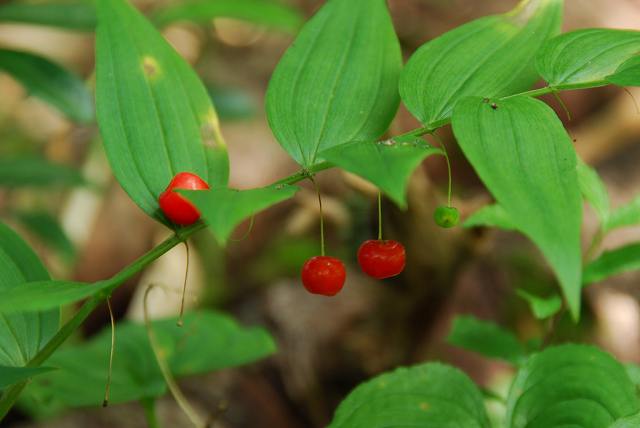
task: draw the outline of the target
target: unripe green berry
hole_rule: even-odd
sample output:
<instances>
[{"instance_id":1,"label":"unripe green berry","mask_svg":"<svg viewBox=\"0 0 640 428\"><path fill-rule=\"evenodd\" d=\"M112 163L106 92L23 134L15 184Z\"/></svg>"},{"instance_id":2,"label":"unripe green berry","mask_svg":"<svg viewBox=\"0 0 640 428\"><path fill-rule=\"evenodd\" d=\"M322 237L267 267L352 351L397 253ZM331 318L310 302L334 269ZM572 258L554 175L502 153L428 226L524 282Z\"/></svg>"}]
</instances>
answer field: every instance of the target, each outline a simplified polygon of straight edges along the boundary
<instances>
[{"instance_id":1,"label":"unripe green berry","mask_svg":"<svg viewBox=\"0 0 640 428\"><path fill-rule=\"evenodd\" d=\"M459 221L460 216L459 212L455 207L445 206L438 206L434 212L434 219L437 225L444 228L450 228L457 225Z\"/></svg>"}]
</instances>

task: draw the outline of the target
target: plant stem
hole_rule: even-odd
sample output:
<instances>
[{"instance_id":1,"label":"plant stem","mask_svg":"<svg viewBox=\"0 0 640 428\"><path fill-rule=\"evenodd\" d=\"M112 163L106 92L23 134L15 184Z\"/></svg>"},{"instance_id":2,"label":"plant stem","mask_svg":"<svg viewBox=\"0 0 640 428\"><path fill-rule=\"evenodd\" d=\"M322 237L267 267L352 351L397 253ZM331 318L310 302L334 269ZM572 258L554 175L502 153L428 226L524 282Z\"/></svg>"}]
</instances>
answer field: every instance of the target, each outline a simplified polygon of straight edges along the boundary
<instances>
[{"instance_id":1,"label":"plant stem","mask_svg":"<svg viewBox=\"0 0 640 428\"><path fill-rule=\"evenodd\" d=\"M314 187L317 194L319 205L320 227L321 254L321 256L325 256L325 248L324 225L324 221L322 201L321 193L318 185L313 177L313 175L309 174L308 177L311 182L312 182Z\"/></svg>"},{"instance_id":2,"label":"plant stem","mask_svg":"<svg viewBox=\"0 0 640 428\"><path fill-rule=\"evenodd\" d=\"M381 193L379 190L377 199L378 205L378 240L382 240L382 209L381 204L382 206L381 199Z\"/></svg>"},{"instance_id":3,"label":"plant stem","mask_svg":"<svg viewBox=\"0 0 640 428\"><path fill-rule=\"evenodd\" d=\"M435 131L430 134L435 137L439 144L443 152L446 161L448 176L448 183L447 202L447 206L451 208L452 192L452 172L450 160L446 147L443 141Z\"/></svg>"},{"instance_id":4,"label":"plant stem","mask_svg":"<svg viewBox=\"0 0 640 428\"><path fill-rule=\"evenodd\" d=\"M161 428L157 417L156 408L156 398L145 398L139 401L144 409L144 413L147 421L148 428Z\"/></svg>"}]
</instances>

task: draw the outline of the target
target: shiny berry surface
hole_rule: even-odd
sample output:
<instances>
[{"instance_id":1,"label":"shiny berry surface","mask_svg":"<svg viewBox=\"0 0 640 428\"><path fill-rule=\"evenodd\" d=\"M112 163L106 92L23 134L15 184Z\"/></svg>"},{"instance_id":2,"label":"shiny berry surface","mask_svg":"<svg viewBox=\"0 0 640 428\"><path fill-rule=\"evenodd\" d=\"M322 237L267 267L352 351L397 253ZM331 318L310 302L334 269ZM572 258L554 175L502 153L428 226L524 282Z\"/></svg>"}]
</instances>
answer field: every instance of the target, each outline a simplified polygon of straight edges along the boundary
<instances>
[{"instance_id":1,"label":"shiny berry surface","mask_svg":"<svg viewBox=\"0 0 640 428\"><path fill-rule=\"evenodd\" d=\"M400 243L394 240L366 240L360 247L357 254L358 262L363 272L372 277L379 279L389 278L400 274L404 269L406 261L406 255L404 246Z\"/></svg>"},{"instance_id":2,"label":"shiny berry surface","mask_svg":"<svg viewBox=\"0 0 640 428\"><path fill-rule=\"evenodd\" d=\"M458 224L460 216L459 211L455 207L445 206L438 206L434 212L434 219L437 225L444 228L450 228L455 226Z\"/></svg>"},{"instance_id":3,"label":"shiny berry surface","mask_svg":"<svg viewBox=\"0 0 640 428\"><path fill-rule=\"evenodd\" d=\"M306 261L303 266L301 274L303 285L310 293L328 296L334 296L342 289L346 278L346 273L344 265L339 259L327 256L316 256Z\"/></svg>"},{"instance_id":4,"label":"shiny berry surface","mask_svg":"<svg viewBox=\"0 0 640 428\"><path fill-rule=\"evenodd\" d=\"M159 204L162 211L167 218L175 224L183 226L190 225L196 222L200 219L200 213L192 203L175 191L176 189L193 190L204 190L209 189L208 184L195 174L187 172L181 172L176 175L169 184L165 191L159 197Z\"/></svg>"}]
</instances>

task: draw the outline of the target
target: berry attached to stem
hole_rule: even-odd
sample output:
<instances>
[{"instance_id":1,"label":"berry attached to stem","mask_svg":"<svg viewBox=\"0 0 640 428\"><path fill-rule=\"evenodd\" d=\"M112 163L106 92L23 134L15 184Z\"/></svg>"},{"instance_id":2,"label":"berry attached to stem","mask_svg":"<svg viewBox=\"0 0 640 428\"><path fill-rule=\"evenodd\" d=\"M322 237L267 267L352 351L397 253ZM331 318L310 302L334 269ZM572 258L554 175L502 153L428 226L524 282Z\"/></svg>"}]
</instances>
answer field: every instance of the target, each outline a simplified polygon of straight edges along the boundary
<instances>
[{"instance_id":1,"label":"berry attached to stem","mask_svg":"<svg viewBox=\"0 0 640 428\"><path fill-rule=\"evenodd\" d=\"M159 205L164 215L172 222L177 225L184 226L190 225L196 222L200 219L200 213L192 203L174 190L178 189L187 190L204 190L209 189L208 184L195 174L188 172L180 172L173 178L164 192L159 197Z\"/></svg>"},{"instance_id":2,"label":"berry attached to stem","mask_svg":"<svg viewBox=\"0 0 640 428\"><path fill-rule=\"evenodd\" d=\"M318 294L328 296L334 296L342 289L346 278L346 273L344 265L339 259L328 256L315 256L308 260L303 266L301 276L304 287L312 294Z\"/></svg>"},{"instance_id":3,"label":"berry attached to stem","mask_svg":"<svg viewBox=\"0 0 640 428\"><path fill-rule=\"evenodd\" d=\"M400 243L394 240L366 240L360 247L357 254L359 264L364 273L374 278L381 279L392 277L401 273L404 269L406 262L406 254L404 246Z\"/></svg>"},{"instance_id":4,"label":"berry attached to stem","mask_svg":"<svg viewBox=\"0 0 640 428\"><path fill-rule=\"evenodd\" d=\"M458 224L460 216L459 211L455 207L447 206L438 206L434 212L434 219L437 225L444 228L450 228L455 226Z\"/></svg>"}]
</instances>

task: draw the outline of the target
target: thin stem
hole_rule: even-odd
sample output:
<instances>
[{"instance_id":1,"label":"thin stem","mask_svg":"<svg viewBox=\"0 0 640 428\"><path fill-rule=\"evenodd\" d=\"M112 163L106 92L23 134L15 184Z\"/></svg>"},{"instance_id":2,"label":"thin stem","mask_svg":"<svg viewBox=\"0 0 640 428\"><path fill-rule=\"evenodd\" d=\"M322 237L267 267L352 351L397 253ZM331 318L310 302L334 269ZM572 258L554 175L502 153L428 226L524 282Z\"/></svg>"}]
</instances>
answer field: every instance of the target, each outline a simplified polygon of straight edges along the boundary
<instances>
[{"instance_id":1,"label":"thin stem","mask_svg":"<svg viewBox=\"0 0 640 428\"><path fill-rule=\"evenodd\" d=\"M186 265L184 278L182 290L181 302L178 321L177 322L177 327L182 327L183 323L184 308L186 291L188 277L190 258L190 251L188 241L185 240L184 243L186 250Z\"/></svg>"},{"instance_id":2,"label":"thin stem","mask_svg":"<svg viewBox=\"0 0 640 428\"><path fill-rule=\"evenodd\" d=\"M584 264L591 262L603 241L605 236L605 232L601 226L594 236L589 247L585 253L583 260Z\"/></svg>"},{"instance_id":3,"label":"thin stem","mask_svg":"<svg viewBox=\"0 0 640 428\"><path fill-rule=\"evenodd\" d=\"M452 170L449 156L444 142L435 131L430 134L435 137L439 144L443 152L446 161L448 174L448 183L447 202L447 206L451 208L452 196Z\"/></svg>"},{"instance_id":4,"label":"thin stem","mask_svg":"<svg viewBox=\"0 0 640 428\"><path fill-rule=\"evenodd\" d=\"M378 240L382 240L382 208L381 197L381 193L382 192L378 191L377 199L378 205Z\"/></svg>"},{"instance_id":5,"label":"thin stem","mask_svg":"<svg viewBox=\"0 0 640 428\"><path fill-rule=\"evenodd\" d=\"M145 417L147 422L148 428L160 428L159 421L157 417L156 406L156 398L143 398L140 402L144 410Z\"/></svg>"},{"instance_id":6,"label":"thin stem","mask_svg":"<svg viewBox=\"0 0 640 428\"><path fill-rule=\"evenodd\" d=\"M242 241L248 237L252 231L254 226L255 220L255 214L253 214L250 219L250 222L248 227L244 234L239 238L230 238L230 241L234 242L238 242Z\"/></svg>"},{"instance_id":7,"label":"thin stem","mask_svg":"<svg viewBox=\"0 0 640 428\"><path fill-rule=\"evenodd\" d=\"M113 366L113 362L115 347L115 321L110 298L107 298L106 301L110 319L111 331L111 342L108 367L107 381L105 389L105 394L103 402L103 407L107 407L109 402L110 394L110 390L112 379Z\"/></svg>"},{"instance_id":8,"label":"thin stem","mask_svg":"<svg viewBox=\"0 0 640 428\"><path fill-rule=\"evenodd\" d=\"M155 285L151 284L146 288L143 300L143 310L145 327L150 344L163 377L171 393L178 404L194 426L198 428L205 427L206 423L198 414L181 391L174 379L164 356L164 352L161 348L158 342L150 320L148 309L148 297L149 293Z\"/></svg>"},{"instance_id":9,"label":"thin stem","mask_svg":"<svg viewBox=\"0 0 640 428\"><path fill-rule=\"evenodd\" d=\"M321 252L321 256L325 256L325 248L324 225L324 219L323 212L322 199L320 189L317 183L313 177L314 176L309 173L308 178L312 183L314 187L317 194L319 204L320 226L320 230Z\"/></svg>"},{"instance_id":10,"label":"thin stem","mask_svg":"<svg viewBox=\"0 0 640 428\"><path fill-rule=\"evenodd\" d=\"M555 90L551 90L554 97L560 105L566 114L569 121L572 121L572 115L567 106L562 99L557 90L553 89Z\"/></svg>"},{"instance_id":11,"label":"thin stem","mask_svg":"<svg viewBox=\"0 0 640 428\"><path fill-rule=\"evenodd\" d=\"M299 171L289 176L277 181L272 184L273 186L292 185L309 178L309 175L313 175L318 172L335 167L328 162L322 162L307 168Z\"/></svg>"}]
</instances>

